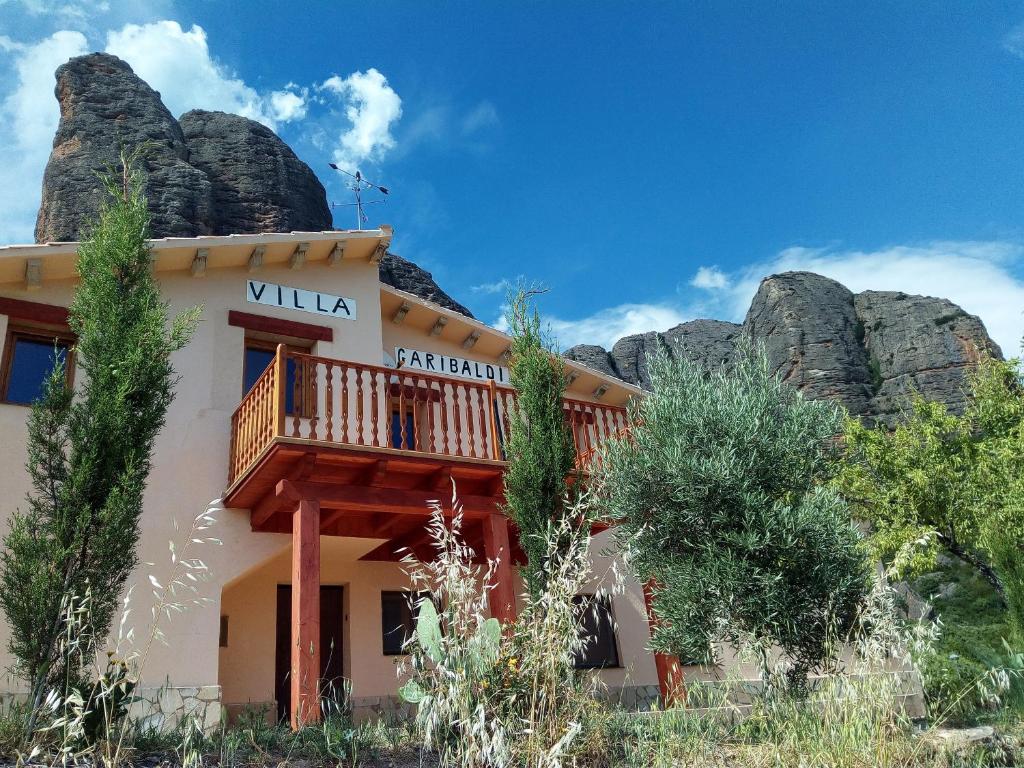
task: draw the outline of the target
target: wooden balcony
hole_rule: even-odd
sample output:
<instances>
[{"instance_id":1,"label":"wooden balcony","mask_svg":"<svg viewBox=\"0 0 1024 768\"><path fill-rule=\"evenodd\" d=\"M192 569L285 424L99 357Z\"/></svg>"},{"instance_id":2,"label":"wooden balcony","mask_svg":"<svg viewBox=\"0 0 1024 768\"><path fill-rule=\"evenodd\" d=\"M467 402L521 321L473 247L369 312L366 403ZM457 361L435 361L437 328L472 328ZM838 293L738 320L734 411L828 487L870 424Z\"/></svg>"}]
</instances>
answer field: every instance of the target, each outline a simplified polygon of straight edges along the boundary
<instances>
[{"instance_id":1,"label":"wooden balcony","mask_svg":"<svg viewBox=\"0 0 1024 768\"><path fill-rule=\"evenodd\" d=\"M374 496L343 488L376 488L380 490L367 504L379 503L383 511L400 505L409 494L386 494L383 490L431 492L435 497L448 489L450 477L456 479L468 516L493 508L501 498L501 479L504 468L504 439L509 430L509 414L516 404L515 390L488 382L447 377L301 354L279 346L274 359L240 403L232 418L227 502L230 506L257 508L282 480L307 483L312 476L329 483L340 504L350 499ZM602 441L626 427L626 409L566 398L565 410L576 444L578 467L584 470ZM254 512L254 529L269 522Z\"/></svg>"}]
</instances>

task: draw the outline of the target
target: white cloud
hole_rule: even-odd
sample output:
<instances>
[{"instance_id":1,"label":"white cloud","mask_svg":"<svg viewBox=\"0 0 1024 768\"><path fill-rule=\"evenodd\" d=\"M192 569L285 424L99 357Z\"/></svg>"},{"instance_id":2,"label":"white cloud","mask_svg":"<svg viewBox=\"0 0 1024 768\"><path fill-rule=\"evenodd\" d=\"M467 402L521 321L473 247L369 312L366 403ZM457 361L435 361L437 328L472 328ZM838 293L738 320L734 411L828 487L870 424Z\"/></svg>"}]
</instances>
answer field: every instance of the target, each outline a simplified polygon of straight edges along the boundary
<instances>
[{"instance_id":1,"label":"white cloud","mask_svg":"<svg viewBox=\"0 0 1024 768\"><path fill-rule=\"evenodd\" d=\"M306 115L306 94L295 86L263 94L247 84L211 55L205 30L197 24L185 31L177 21L162 20L146 24L129 24L107 33L106 51L120 57L131 65L135 73L161 94L161 98L173 115L178 116L191 109L218 110L238 114L260 122L275 130L279 124L302 118Z\"/></svg>"},{"instance_id":2,"label":"white cloud","mask_svg":"<svg viewBox=\"0 0 1024 768\"><path fill-rule=\"evenodd\" d=\"M146 24L126 24L121 29L108 32L106 50L126 60L138 75L160 93L163 101L176 117L191 109L218 110L242 115L258 121L275 130L283 124L302 120L307 117L311 103L309 88L290 82L281 89L265 92L252 87L211 54L206 31L195 23L186 31L177 21L161 20Z\"/></svg>"},{"instance_id":3,"label":"white cloud","mask_svg":"<svg viewBox=\"0 0 1024 768\"><path fill-rule=\"evenodd\" d=\"M548 316L544 318L560 348L565 349L578 344L596 344L610 350L616 341L624 336L644 333L656 330L663 331L691 318L684 309L670 304L646 303L628 303L602 309L589 316L576 320Z\"/></svg>"},{"instance_id":4,"label":"white cloud","mask_svg":"<svg viewBox=\"0 0 1024 768\"><path fill-rule=\"evenodd\" d=\"M729 281L726 275L716 266L700 266L689 284L694 287L706 290L715 290L727 288L729 285Z\"/></svg>"},{"instance_id":5,"label":"white cloud","mask_svg":"<svg viewBox=\"0 0 1024 768\"><path fill-rule=\"evenodd\" d=\"M1003 49L1017 57L1024 59L1024 21L1013 28L1006 36L1003 40Z\"/></svg>"},{"instance_id":6,"label":"white cloud","mask_svg":"<svg viewBox=\"0 0 1024 768\"><path fill-rule=\"evenodd\" d=\"M463 117L461 123L461 132L465 135L470 135L482 129L494 126L499 123L498 113L494 104L486 100L480 102Z\"/></svg>"},{"instance_id":7,"label":"white cloud","mask_svg":"<svg viewBox=\"0 0 1024 768\"><path fill-rule=\"evenodd\" d=\"M0 108L0 145L8 149L0 166L0 206L4 210L0 220L0 242L32 242L42 176L59 118L59 109L53 94L55 69L70 58L87 51L87 40L80 32L60 31L36 43L26 44L7 40L3 48L13 55L13 76L10 80L13 89L4 96Z\"/></svg>"},{"instance_id":8,"label":"white cloud","mask_svg":"<svg viewBox=\"0 0 1024 768\"><path fill-rule=\"evenodd\" d=\"M391 132L392 126L402 115L401 99L388 83L387 78L376 69L371 68L364 72L355 72L344 78L334 75L321 84L321 90L342 100L345 115L350 125L348 129L339 135L333 153L333 161L347 170L355 171L361 162L381 160L395 145L395 139Z\"/></svg>"},{"instance_id":9,"label":"white cloud","mask_svg":"<svg viewBox=\"0 0 1024 768\"><path fill-rule=\"evenodd\" d=\"M474 293L487 294L495 294L507 292L508 288L511 286L511 282L506 278L500 280L492 283L487 283L471 286L470 290Z\"/></svg>"}]
</instances>

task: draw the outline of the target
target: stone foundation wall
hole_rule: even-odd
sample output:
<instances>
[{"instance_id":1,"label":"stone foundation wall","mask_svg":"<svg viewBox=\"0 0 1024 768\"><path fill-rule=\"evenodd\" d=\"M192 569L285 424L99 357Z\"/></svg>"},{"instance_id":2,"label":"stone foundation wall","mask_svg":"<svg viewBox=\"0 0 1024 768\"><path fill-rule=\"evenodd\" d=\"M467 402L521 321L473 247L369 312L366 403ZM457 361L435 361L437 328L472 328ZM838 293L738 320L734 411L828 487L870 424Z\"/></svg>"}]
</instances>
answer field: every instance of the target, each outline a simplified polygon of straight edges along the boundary
<instances>
[{"instance_id":1,"label":"stone foundation wall","mask_svg":"<svg viewBox=\"0 0 1024 768\"><path fill-rule=\"evenodd\" d=\"M194 687L165 685L158 688L141 688L136 691L136 699L130 707L129 716L138 723L140 728L161 731L171 730L184 721L190 719L200 723L203 731L209 733L220 727L221 719L221 686L198 686Z\"/></svg>"}]
</instances>

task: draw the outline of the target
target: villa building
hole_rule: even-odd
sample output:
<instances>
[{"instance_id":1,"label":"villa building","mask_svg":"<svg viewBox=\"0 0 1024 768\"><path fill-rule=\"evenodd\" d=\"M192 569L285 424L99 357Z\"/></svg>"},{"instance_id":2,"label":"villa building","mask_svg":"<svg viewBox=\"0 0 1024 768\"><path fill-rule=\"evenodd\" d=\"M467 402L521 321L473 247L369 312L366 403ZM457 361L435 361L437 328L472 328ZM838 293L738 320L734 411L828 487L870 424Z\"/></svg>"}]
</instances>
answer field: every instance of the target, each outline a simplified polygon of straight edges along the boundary
<instances>
[{"instance_id":1,"label":"villa building","mask_svg":"<svg viewBox=\"0 0 1024 768\"><path fill-rule=\"evenodd\" d=\"M142 519L142 535L129 619L138 647L148 635L153 601L149 577L162 581L172 569L168 542L181 542L193 518L207 509L217 522L209 533L223 542L194 547L209 572L197 595L209 600L162 623L166 644L154 644L143 669L142 687L184 705L190 697L233 714L250 705L293 717L315 717L317 681L347 681L357 716L394 707L403 640L412 626L402 553L432 556L424 526L432 499L450 505L453 483L465 510L464 534L480 558L498 561L489 603L494 617L512 619L521 589L515 566L523 560L513 527L502 513L503 443L515 394L507 382L508 337L483 323L380 283L377 264L391 241L390 227L375 230L172 238L152 241L155 274L173 313L201 303L202 316L194 339L172 359L180 378L165 427L158 438ZM55 348L73 345L66 313L76 287L76 242L0 247L0 494L9 515L30 489L25 463L27 406L38 394ZM594 639L579 661L625 699L649 701L666 663L646 650L649 633L643 588L635 582L600 604L586 627ZM570 361L571 372L565 407L582 469L599 442L625 426L626 405L639 389ZM592 556L595 591L612 562L600 554L609 534L598 534ZM0 659L7 667L7 628L0 625Z\"/></svg>"}]
</instances>

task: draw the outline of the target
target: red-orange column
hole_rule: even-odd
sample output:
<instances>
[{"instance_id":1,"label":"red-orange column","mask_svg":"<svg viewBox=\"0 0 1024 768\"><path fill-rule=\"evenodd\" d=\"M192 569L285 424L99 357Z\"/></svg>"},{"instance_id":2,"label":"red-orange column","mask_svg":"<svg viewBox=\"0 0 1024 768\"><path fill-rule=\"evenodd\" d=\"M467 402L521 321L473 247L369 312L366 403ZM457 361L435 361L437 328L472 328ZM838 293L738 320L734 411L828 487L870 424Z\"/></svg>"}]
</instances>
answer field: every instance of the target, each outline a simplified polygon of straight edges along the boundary
<instances>
[{"instance_id":1,"label":"red-orange column","mask_svg":"<svg viewBox=\"0 0 1024 768\"><path fill-rule=\"evenodd\" d=\"M303 499L299 503L293 515L292 599L291 708L291 724L294 730L305 724L318 721L320 713L318 694L320 663L320 502Z\"/></svg>"},{"instance_id":2,"label":"red-orange column","mask_svg":"<svg viewBox=\"0 0 1024 768\"><path fill-rule=\"evenodd\" d=\"M483 519L483 532L485 555L488 560L496 563L491 575L491 588L488 594L491 615L503 623L514 621L516 616L515 594L507 518L500 513L493 513Z\"/></svg>"},{"instance_id":3,"label":"red-orange column","mask_svg":"<svg viewBox=\"0 0 1024 768\"><path fill-rule=\"evenodd\" d=\"M672 706L678 704L686 704L686 689L681 666L677 656L655 652L654 656L659 683L660 692L664 706ZM648 582L643 589L649 625L652 636L657 623L657 618L653 609L653 582Z\"/></svg>"}]
</instances>

